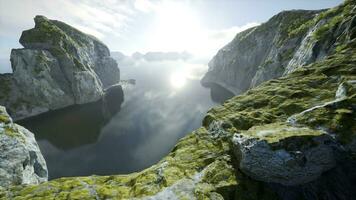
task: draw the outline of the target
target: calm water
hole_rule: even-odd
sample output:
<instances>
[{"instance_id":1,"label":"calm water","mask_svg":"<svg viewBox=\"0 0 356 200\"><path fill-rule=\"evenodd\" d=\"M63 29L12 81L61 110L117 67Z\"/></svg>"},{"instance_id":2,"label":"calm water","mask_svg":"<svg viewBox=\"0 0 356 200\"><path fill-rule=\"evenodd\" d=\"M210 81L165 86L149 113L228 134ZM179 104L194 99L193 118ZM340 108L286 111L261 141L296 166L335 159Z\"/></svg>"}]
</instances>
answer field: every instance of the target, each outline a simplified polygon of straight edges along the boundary
<instances>
[{"instance_id":1,"label":"calm water","mask_svg":"<svg viewBox=\"0 0 356 200\"><path fill-rule=\"evenodd\" d=\"M123 87L124 94L123 99L118 99L115 105L120 110L110 118L103 116L102 102L98 102L79 106L74 106L18 122L35 133L37 139L48 166L50 179L67 176L76 176L96 174L103 175L128 173L144 169L157 162L171 150L180 138L200 126L203 117L207 110L226 98L229 94L210 91L200 85L199 79L192 77L185 79L180 77L182 69L187 67L185 62L140 62L132 65L120 67L122 72L122 79L131 78L136 80L136 85L127 85Z\"/></svg>"}]
</instances>

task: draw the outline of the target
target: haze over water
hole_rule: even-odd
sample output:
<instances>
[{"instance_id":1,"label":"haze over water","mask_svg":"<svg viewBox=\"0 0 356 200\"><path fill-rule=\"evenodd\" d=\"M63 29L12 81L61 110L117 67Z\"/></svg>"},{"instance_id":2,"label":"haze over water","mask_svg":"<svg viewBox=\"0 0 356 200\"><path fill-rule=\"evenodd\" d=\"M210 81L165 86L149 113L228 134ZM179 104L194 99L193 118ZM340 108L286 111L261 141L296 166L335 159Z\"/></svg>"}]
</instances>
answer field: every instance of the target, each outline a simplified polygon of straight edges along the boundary
<instances>
[{"instance_id":1,"label":"haze over water","mask_svg":"<svg viewBox=\"0 0 356 200\"><path fill-rule=\"evenodd\" d=\"M124 85L124 103L118 102L118 106L121 106L121 110L109 120L104 119L101 113L101 103L95 103L79 106L70 107L64 110L56 111L19 122L36 134L39 145L48 165L50 178L96 174L104 175L129 173L144 169L157 162L171 150L179 139L200 126L203 117L208 109L219 103L211 101L210 90L201 86L198 76L200 68L193 64L183 61L147 61L141 60L122 67L122 79L132 78L136 80L136 85ZM187 67L196 69L197 73L193 71L187 72Z\"/></svg>"}]
</instances>

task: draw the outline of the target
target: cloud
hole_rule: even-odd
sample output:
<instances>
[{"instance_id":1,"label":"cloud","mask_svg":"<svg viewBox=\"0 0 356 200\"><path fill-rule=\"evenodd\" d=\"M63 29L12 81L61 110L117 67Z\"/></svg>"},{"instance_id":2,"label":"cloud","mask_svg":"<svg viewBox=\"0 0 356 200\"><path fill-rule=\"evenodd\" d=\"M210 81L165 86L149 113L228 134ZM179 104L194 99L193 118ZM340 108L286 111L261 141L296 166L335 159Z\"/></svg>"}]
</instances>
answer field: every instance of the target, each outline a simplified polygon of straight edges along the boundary
<instances>
[{"instance_id":1,"label":"cloud","mask_svg":"<svg viewBox=\"0 0 356 200\"><path fill-rule=\"evenodd\" d=\"M176 2L157 0L158 1L142 0L137 0L133 1L125 0L66 0L56 1L40 0L32 1L14 0L8 1L4 0L0 0L0 58L3 58L2 66L3 70L7 68L10 72L10 64L8 60L11 49L21 47L18 40L23 30L33 28L34 24L33 19L34 15L44 15L51 19L56 19L64 22L98 38L108 45L111 50L136 51L187 51L193 54L202 56L205 60L209 59L221 48L233 39L237 33L253 26L258 25L257 23L250 23L243 26L236 26L220 30L213 30L200 27L199 18L191 7L185 4L180 5ZM156 60L162 57L169 57L170 59L178 56L172 54L160 55L157 54L153 55L147 55L148 59ZM179 13L184 13L183 17Z\"/></svg>"},{"instance_id":2,"label":"cloud","mask_svg":"<svg viewBox=\"0 0 356 200\"><path fill-rule=\"evenodd\" d=\"M204 39L206 40L205 44L206 44L205 48L208 54L208 55L212 56L220 49L231 41L232 41L235 36L239 33L248 29L259 25L260 24L256 22L252 22L246 24L242 26L234 26L229 28L218 30L208 30L207 33L207 37Z\"/></svg>"},{"instance_id":3,"label":"cloud","mask_svg":"<svg viewBox=\"0 0 356 200\"><path fill-rule=\"evenodd\" d=\"M246 30L253 27L260 25L260 23L254 22L250 22L252 23L248 23L242 26L234 26L230 28L220 30L216 31L211 31L210 34L210 38L215 39L224 39L222 40L230 39L236 35L236 34Z\"/></svg>"},{"instance_id":4,"label":"cloud","mask_svg":"<svg viewBox=\"0 0 356 200\"><path fill-rule=\"evenodd\" d=\"M111 0L107 1L93 0L89 1L85 0L68 0L54 1L42 0L30 1L14 0L10 1L0 0L0 24L1 28L0 35L4 36L21 33L22 30L31 28L33 25L32 17L39 14L44 15L51 19L57 19L65 22L85 32L92 34L98 38L102 38L109 34L119 36L121 32L135 13L135 9L130 1L117 1Z\"/></svg>"},{"instance_id":5,"label":"cloud","mask_svg":"<svg viewBox=\"0 0 356 200\"><path fill-rule=\"evenodd\" d=\"M63 0L59 1L45 0L36 0L32 1L14 0L9 1L5 0L0 0L0 57L4 62L1 61L1 72L6 71L11 71L9 62L3 58L9 58L11 49L22 47L18 42L21 35L22 31L33 28L34 24L33 18L37 15L44 15L50 19L54 19L62 21L84 32L92 35L104 41L104 43L111 45L114 38L121 38L125 33L126 29L134 16L137 14L137 9L134 8L132 1L116 0Z\"/></svg>"},{"instance_id":6,"label":"cloud","mask_svg":"<svg viewBox=\"0 0 356 200\"><path fill-rule=\"evenodd\" d=\"M149 12L153 11L157 9L157 5L156 5L150 1L148 0L136 0L134 4L134 7L138 10L144 12Z\"/></svg>"}]
</instances>

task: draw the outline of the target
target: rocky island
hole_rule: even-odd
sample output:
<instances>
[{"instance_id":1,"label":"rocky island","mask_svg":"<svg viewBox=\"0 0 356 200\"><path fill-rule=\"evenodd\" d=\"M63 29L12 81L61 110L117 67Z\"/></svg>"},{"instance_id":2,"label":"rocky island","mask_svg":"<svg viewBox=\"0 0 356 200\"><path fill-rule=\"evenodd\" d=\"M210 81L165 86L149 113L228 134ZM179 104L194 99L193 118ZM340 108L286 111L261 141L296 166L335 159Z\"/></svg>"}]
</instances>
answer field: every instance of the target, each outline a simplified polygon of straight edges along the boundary
<instances>
[{"instance_id":1,"label":"rocky island","mask_svg":"<svg viewBox=\"0 0 356 200\"><path fill-rule=\"evenodd\" d=\"M209 111L203 121L201 127L181 139L167 156L156 164L142 171L126 175L74 177L65 177L37 184L24 182L13 183L0 189L0 199L236 199L240 200L283 199L289 200L306 199L355 199L356 177L356 36L356 3L352 0L347 0L342 5L328 10L314 11L294 11L282 12L266 23L238 34L233 41L221 50L210 63L210 70L202 80L202 84L216 83L238 95ZM90 71L79 71L79 78L69 76L69 81L75 81L71 85L82 85L78 88L86 88L80 80L93 80L86 82L99 89L102 83L92 77L93 74L99 77L94 68L84 68ZM98 93L87 92L88 96L95 98ZM36 42L32 47L47 46ZM80 103L82 98L75 99L73 94L73 101ZM64 55L72 58L74 68L74 55ZM7 133L0 128L0 136ZM54 49L42 53L47 55Z\"/></svg>"},{"instance_id":2,"label":"rocky island","mask_svg":"<svg viewBox=\"0 0 356 200\"><path fill-rule=\"evenodd\" d=\"M23 32L20 39L20 43L25 47L21 49L13 49L11 52L11 62L13 74L0 74L0 82L2 83L0 87L0 105L4 105L14 120L18 120L75 104L82 104L96 101L102 98L104 94L104 90L110 86L118 83L120 79L120 72L116 62L110 55L109 49L101 41L90 35L85 34L74 28L62 22L55 20L50 20L43 16L36 16L34 20L36 24L34 28Z\"/></svg>"}]
</instances>

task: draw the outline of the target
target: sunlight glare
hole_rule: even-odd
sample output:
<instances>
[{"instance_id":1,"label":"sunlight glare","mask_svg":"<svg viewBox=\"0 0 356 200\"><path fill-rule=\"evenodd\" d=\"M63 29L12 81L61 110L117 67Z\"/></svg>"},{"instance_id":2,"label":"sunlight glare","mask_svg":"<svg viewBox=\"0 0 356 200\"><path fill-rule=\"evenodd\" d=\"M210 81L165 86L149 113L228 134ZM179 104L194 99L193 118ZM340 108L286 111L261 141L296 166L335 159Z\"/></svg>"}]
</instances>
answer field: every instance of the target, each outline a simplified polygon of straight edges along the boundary
<instances>
[{"instance_id":1,"label":"sunlight glare","mask_svg":"<svg viewBox=\"0 0 356 200\"><path fill-rule=\"evenodd\" d=\"M155 29L152 40L154 43L156 48L160 50L169 51L184 51L186 50L193 51L200 45L200 38L204 35L202 30L198 16L194 13L192 9L185 5L181 4L178 2L167 2L161 5L157 13L157 18L155 26Z\"/></svg>"},{"instance_id":2,"label":"sunlight glare","mask_svg":"<svg viewBox=\"0 0 356 200\"><path fill-rule=\"evenodd\" d=\"M181 72L176 72L172 74L170 78L170 82L173 87L177 89L181 88L185 85L187 81L187 77L186 74L185 74Z\"/></svg>"}]
</instances>

